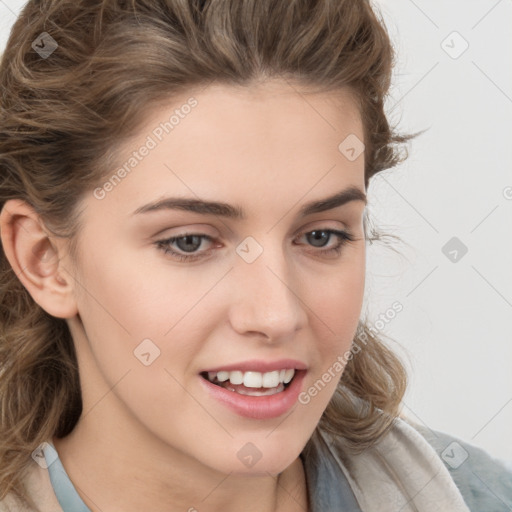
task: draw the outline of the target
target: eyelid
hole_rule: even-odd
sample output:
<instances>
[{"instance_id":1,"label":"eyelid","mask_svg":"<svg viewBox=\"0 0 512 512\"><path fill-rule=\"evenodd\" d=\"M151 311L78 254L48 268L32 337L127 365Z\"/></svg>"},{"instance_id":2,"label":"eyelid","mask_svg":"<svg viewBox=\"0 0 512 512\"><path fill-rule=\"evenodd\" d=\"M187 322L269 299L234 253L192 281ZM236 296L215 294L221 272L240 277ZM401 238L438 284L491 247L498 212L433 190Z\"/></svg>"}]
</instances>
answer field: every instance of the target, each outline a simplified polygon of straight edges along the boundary
<instances>
[{"instance_id":1,"label":"eyelid","mask_svg":"<svg viewBox=\"0 0 512 512\"><path fill-rule=\"evenodd\" d=\"M202 236L209 237L212 242L218 242L218 238L225 238L218 229L214 229L208 224L195 224L191 225L182 225L175 227L167 227L160 230L151 237L153 239L159 238L160 239L181 238L188 235ZM329 220L322 219L318 219L308 223L304 226L293 231L291 235L292 240L296 239L297 237L316 230L341 230L351 232L351 229L348 223L333 219ZM251 234L250 233L238 237L241 241ZM331 226L329 222L334 222L338 225ZM208 231L215 231L215 234ZM236 238L233 236L228 238Z\"/></svg>"},{"instance_id":2,"label":"eyelid","mask_svg":"<svg viewBox=\"0 0 512 512\"><path fill-rule=\"evenodd\" d=\"M295 236L308 232L320 229L346 230L350 230L350 223L342 221L338 219L333 219L329 220L325 219L316 219L299 228L295 232Z\"/></svg>"},{"instance_id":3,"label":"eyelid","mask_svg":"<svg viewBox=\"0 0 512 512\"><path fill-rule=\"evenodd\" d=\"M168 226L155 233L151 236L152 239L161 238L172 238L176 237L179 238L188 234L197 235L205 235L213 238L217 238L221 237L219 230L214 228L208 224L195 224L189 225L185 224L181 224L177 226Z\"/></svg>"}]
</instances>

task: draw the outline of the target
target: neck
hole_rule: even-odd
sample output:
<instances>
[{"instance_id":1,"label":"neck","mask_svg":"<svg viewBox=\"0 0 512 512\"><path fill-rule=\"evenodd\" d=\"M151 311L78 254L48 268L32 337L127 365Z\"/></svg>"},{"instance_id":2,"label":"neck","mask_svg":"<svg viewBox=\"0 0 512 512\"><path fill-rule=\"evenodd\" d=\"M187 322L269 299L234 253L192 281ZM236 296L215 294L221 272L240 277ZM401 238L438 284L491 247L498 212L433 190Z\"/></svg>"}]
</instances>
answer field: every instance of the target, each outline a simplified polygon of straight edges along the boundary
<instances>
[{"instance_id":1,"label":"neck","mask_svg":"<svg viewBox=\"0 0 512 512\"><path fill-rule=\"evenodd\" d=\"M109 421L107 416L100 421L97 414L108 408L106 399L104 406L98 404L94 411L81 418L71 433L62 439L54 437L53 441L63 465L78 493L91 512L112 511L132 512L143 510L165 510L171 512L233 511L284 512L295 510L307 510L307 497L304 470L299 457L279 475L250 475L224 474L205 466L198 461L158 440L152 439L144 432L134 432Z\"/></svg>"}]
</instances>

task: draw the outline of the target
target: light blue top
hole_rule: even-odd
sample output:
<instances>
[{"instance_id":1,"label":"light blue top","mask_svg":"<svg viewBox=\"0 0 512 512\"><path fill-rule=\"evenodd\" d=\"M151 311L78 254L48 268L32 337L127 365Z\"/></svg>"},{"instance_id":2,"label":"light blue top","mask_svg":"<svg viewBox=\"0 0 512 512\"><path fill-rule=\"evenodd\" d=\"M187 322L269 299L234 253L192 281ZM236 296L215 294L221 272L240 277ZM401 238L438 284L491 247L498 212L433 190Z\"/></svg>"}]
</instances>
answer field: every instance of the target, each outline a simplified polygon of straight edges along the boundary
<instances>
[{"instance_id":1,"label":"light blue top","mask_svg":"<svg viewBox=\"0 0 512 512\"><path fill-rule=\"evenodd\" d=\"M44 449L45 460L48 467L49 474L53 489L61 507L64 512L91 512L80 497L68 476L62 464L54 445L50 439Z\"/></svg>"}]
</instances>

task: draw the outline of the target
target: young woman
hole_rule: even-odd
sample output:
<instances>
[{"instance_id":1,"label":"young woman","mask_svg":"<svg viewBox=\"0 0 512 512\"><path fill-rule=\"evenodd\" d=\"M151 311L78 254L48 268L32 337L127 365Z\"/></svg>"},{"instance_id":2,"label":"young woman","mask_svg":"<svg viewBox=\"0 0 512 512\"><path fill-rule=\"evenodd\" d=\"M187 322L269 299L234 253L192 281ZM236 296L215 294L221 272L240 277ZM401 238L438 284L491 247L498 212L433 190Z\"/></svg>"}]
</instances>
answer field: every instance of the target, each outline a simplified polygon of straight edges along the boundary
<instances>
[{"instance_id":1,"label":"young woman","mask_svg":"<svg viewBox=\"0 0 512 512\"><path fill-rule=\"evenodd\" d=\"M462 441L415 424L399 413L407 382L403 365L362 317L366 243L380 238L369 226L366 207L368 184L373 175L402 161L399 146L415 135L399 135L389 127L383 108L393 66L393 51L382 21L366 0L105 0L99 1L29 0L15 24L1 62L0 185L1 278L0 339L0 510L123 512L142 511L421 511L509 510L512 500L512 475L488 454Z\"/></svg>"}]
</instances>

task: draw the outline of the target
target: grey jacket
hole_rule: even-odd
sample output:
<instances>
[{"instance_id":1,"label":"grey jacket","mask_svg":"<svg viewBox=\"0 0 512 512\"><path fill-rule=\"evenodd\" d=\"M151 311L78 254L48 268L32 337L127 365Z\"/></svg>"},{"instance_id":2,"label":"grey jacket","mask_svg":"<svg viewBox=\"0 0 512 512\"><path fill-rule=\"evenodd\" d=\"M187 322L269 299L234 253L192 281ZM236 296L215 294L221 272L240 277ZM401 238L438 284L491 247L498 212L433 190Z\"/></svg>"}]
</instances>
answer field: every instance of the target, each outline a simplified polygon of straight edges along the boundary
<instances>
[{"instance_id":1,"label":"grey jacket","mask_svg":"<svg viewBox=\"0 0 512 512\"><path fill-rule=\"evenodd\" d=\"M448 434L438 431L429 429L406 418L401 418L422 435L443 462L461 494L470 512L512 512L512 470L483 450ZM315 432L301 456L305 468L311 512L341 511L346 512L365 512L358 502L341 466L336 459L335 441L329 442L329 436L320 436ZM382 509L395 510L392 506L383 503ZM451 510L438 509L442 512L451 512ZM402 507L397 507L396 512L401 511Z\"/></svg>"}]
</instances>

